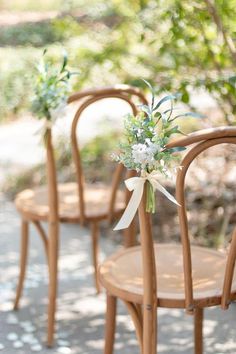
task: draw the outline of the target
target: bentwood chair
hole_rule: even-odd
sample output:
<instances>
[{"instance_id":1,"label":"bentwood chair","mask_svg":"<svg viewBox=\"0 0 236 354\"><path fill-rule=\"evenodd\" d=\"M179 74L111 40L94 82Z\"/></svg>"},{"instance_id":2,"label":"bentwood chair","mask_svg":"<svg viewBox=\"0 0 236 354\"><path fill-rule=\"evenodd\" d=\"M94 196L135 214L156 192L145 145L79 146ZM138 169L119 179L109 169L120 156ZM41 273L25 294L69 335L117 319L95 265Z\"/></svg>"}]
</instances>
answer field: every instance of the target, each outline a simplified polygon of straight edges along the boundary
<instances>
[{"instance_id":1,"label":"bentwood chair","mask_svg":"<svg viewBox=\"0 0 236 354\"><path fill-rule=\"evenodd\" d=\"M25 190L18 194L15 200L16 207L21 216L22 223L21 230L21 249L20 272L19 279L14 306L14 309L18 309L25 276L28 250L29 228L29 223L34 224L42 240L44 245L49 267L49 295L48 318L48 333L47 342L50 347L53 343L57 287L58 259L59 235L59 223L79 223L82 225L89 225L91 229L92 245L92 253L96 288L99 293L99 285L97 276L98 258L98 249L99 223L104 220L111 220L118 217L124 209L129 196L119 189L119 183L125 170L120 165L115 171L113 176L111 176L111 186L100 183L85 183L82 162L80 156L79 144L77 130L79 131L79 121L82 114L87 108L96 102L104 99L115 98L126 102L135 115L137 101L143 104L147 104L145 97L138 89L124 85L119 85L114 87L89 90L73 94L68 100L68 104L75 102L79 104L72 122L71 133L71 146L76 176L76 183L57 184L57 180L51 129L48 129L46 144L47 185L38 188ZM134 232L131 228L127 234L127 244L134 242ZM48 233L43 229L42 222L48 222Z\"/></svg>"},{"instance_id":2,"label":"bentwood chair","mask_svg":"<svg viewBox=\"0 0 236 354\"><path fill-rule=\"evenodd\" d=\"M116 299L120 298L125 303L133 321L142 354L157 354L157 307L176 308L185 308L187 312L194 315L194 332L195 354L203 354L203 341L202 336L203 314L204 308L212 306L219 306L223 309L227 309L231 301L236 299L236 277L233 272L236 258L236 228L234 229L229 250L227 254L208 248L190 245L188 226L188 219L185 202L185 176L193 160L206 149L216 145L226 143L236 145L236 128L230 127L221 127L219 128L199 131L170 144L169 147L180 146L188 146L194 144L187 152L181 163L182 168L178 172L176 186L176 198L180 205L178 209L180 228L181 244L154 244L150 216L145 210L146 190L144 192L139 208L139 217L141 245L119 251L106 260L99 268L100 281L107 291L107 310L106 319L105 354L113 354L116 310Z\"/></svg>"}]
</instances>

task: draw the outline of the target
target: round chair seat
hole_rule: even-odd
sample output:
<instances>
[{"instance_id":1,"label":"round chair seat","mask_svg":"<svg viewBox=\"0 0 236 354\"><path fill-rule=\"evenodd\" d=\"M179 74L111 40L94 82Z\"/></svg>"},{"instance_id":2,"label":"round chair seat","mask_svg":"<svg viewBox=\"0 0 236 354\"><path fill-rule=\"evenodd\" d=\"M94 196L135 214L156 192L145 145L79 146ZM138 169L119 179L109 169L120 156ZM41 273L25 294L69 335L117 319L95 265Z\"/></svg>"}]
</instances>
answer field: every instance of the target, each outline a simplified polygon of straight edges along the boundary
<instances>
[{"instance_id":1,"label":"round chair seat","mask_svg":"<svg viewBox=\"0 0 236 354\"><path fill-rule=\"evenodd\" d=\"M111 256L100 266L99 273L99 277L102 285L106 288L108 292L126 301L130 301L136 303L142 303L143 291L142 260L141 247L137 246L119 251ZM165 307L185 307L184 278L183 271L182 246L174 244L155 244L155 251L157 275L157 290L158 306ZM219 305L222 292L226 259L226 254L207 248L192 246L192 260L193 278L194 298L198 303L210 305ZM232 293L236 292L236 280L234 276L232 288Z\"/></svg>"},{"instance_id":2,"label":"round chair seat","mask_svg":"<svg viewBox=\"0 0 236 354\"><path fill-rule=\"evenodd\" d=\"M16 207L19 212L24 215L25 218L33 220L47 220L49 208L48 207L48 193L46 185L37 188L25 190L18 194L15 200ZM100 184L89 184L85 186L84 194L85 206L85 215L87 220L98 220L105 219L108 214L110 195L110 190L106 185ZM75 183L58 184L59 206L59 216L61 221L68 222L78 222L80 218L79 212L78 191L78 185ZM114 213L118 214L122 212L125 206L125 199L123 191L117 191L117 195Z\"/></svg>"}]
</instances>

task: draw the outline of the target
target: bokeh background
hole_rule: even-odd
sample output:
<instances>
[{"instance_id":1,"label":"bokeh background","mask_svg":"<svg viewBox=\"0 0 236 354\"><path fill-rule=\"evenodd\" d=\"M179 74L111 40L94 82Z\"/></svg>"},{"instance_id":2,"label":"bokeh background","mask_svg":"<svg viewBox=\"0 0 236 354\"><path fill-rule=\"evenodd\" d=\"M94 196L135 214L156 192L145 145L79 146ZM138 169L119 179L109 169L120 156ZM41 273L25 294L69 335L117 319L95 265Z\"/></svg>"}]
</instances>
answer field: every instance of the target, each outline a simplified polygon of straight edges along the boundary
<instances>
[{"instance_id":1,"label":"bokeh background","mask_svg":"<svg viewBox=\"0 0 236 354\"><path fill-rule=\"evenodd\" d=\"M155 88L157 93L180 91L183 102L201 109L207 97L213 100L224 122L233 123L236 107L235 88L236 78L235 73L236 51L235 47L236 25L235 19L236 13L235 0L203 0L199 1L177 0L113 0L109 1L91 0L70 0L66 1L54 0L49 1L17 0L8 1L0 0L0 7L0 59L1 67L0 82L1 92L0 115L1 121L13 118L27 109L32 90L32 78L35 62L41 54L44 48L48 48L51 56L56 61L64 47L68 52L71 66L80 70L80 75L74 85L75 89L92 86L112 84L122 82L144 87L139 78L147 79ZM216 117L212 117L212 124L217 124ZM201 99L196 99L196 93L201 94Z\"/></svg>"}]
</instances>

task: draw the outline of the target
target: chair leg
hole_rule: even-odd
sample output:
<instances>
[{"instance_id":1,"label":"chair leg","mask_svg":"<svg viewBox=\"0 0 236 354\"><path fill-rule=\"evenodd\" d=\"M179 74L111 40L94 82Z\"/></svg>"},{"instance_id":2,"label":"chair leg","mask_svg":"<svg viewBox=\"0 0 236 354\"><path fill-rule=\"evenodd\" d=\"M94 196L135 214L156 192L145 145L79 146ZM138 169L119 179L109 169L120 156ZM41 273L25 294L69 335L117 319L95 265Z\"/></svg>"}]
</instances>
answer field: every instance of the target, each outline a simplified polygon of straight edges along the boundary
<instances>
[{"instance_id":1,"label":"chair leg","mask_svg":"<svg viewBox=\"0 0 236 354\"><path fill-rule=\"evenodd\" d=\"M202 354L203 352L203 313L203 309L201 308L196 308L194 315L194 336L195 350L195 354Z\"/></svg>"},{"instance_id":2,"label":"chair leg","mask_svg":"<svg viewBox=\"0 0 236 354\"><path fill-rule=\"evenodd\" d=\"M146 306L146 308L144 304L143 311L143 349L142 354L157 354L157 308L155 307L151 308L153 307Z\"/></svg>"},{"instance_id":3,"label":"chair leg","mask_svg":"<svg viewBox=\"0 0 236 354\"><path fill-rule=\"evenodd\" d=\"M99 294L101 290L98 278L98 250L99 232L99 226L97 222L93 222L91 226L92 238L92 256L93 260L94 272L95 286L98 294Z\"/></svg>"},{"instance_id":4,"label":"chair leg","mask_svg":"<svg viewBox=\"0 0 236 354\"><path fill-rule=\"evenodd\" d=\"M136 333L140 348L140 353L143 353L143 321L141 307L139 304L135 304L130 302L124 301L125 304L132 319L136 332Z\"/></svg>"},{"instance_id":5,"label":"chair leg","mask_svg":"<svg viewBox=\"0 0 236 354\"><path fill-rule=\"evenodd\" d=\"M107 305L106 316L105 335L105 345L104 354L113 354L113 350L115 337L116 317L117 299L117 298L108 294L107 295Z\"/></svg>"},{"instance_id":6,"label":"chair leg","mask_svg":"<svg viewBox=\"0 0 236 354\"><path fill-rule=\"evenodd\" d=\"M58 238L59 231L58 230L58 226L56 223L52 223L49 227L48 249L49 263L49 293L48 316L48 331L47 344L49 348L53 346L55 326L56 299L57 297L57 287L58 265L58 249L59 245Z\"/></svg>"},{"instance_id":7,"label":"chair leg","mask_svg":"<svg viewBox=\"0 0 236 354\"><path fill-rule=\"evenodd\" d=\"M34 221L33 223L35 226L40 236L43 243L43 245L44 247L47 260L47 264L49 262L48 259L49 259L48 254L48 239L46 234L42 226L39 221Z\"/></svg>"},{"instance_id":8,"label":"chair leg","mask_svg":"<svg viewBox=\"0 0 236 354\"><path fill-rule=\"evenodd\" d=\"M29 223L23 220L22 219L21 230L21 242L20 261L20 271L18 283L14 305L14 310L17 310L19 306L19 302L22 294L23 287L25 276L27 260L28 253L28 249L29 229Z\"/></svg>"}]
</instances>

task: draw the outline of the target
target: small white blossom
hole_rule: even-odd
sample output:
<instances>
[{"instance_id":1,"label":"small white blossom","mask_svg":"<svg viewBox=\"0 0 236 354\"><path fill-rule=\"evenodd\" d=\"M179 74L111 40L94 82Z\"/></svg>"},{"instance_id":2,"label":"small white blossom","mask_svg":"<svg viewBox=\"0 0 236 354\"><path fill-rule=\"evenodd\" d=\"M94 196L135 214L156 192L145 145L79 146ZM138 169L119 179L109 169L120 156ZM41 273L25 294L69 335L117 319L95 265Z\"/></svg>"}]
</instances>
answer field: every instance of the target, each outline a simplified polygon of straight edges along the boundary
<instances>
[{"instance_id":1,"label":"small white blossom","mask_svg":"<svg viewBox=\"0 0 236 354\"><path fill-rule=\"evenodd\" d=\"M160 148L160 146L158 144L151 142L150 138L146 138L145 141L149 148L153 153L154 155Z\"/></svg>"},{"instance_id":2,"label":"small white blossom","mask_svg":"<svg viewBox=\"0 0 236 354\"><path fill-rule=\"evenodd\" d=\"M135 163L140 164L141 164L142 167L153 164L153 163L155 160L154 156L157 150L157 146L150 141L150 139L145 139L149 141L147 141L147 144L148 145L139 143L140 144L134 144L132 147L132 156L134 160Z\"/></svg>"},{"instance_id":3,"label":"small white blossom","mask_svg":"<svg viewBox=\"0 0 236 354\"><path fill-rule=\"evenodd\" d=\"M140 137L141 137L143 133L143 129L138 128L140 129L137 130L137 136Z\"/></svg>"},{"instance_id":4,"label":"small white blossom","mask_svg":"<svg viewBox=\"0 0 236 354\"><path fill-rule=\"evenodd\" d=\"M163 159L160 160L160 164L163 168L165 165L165 163Z\"/></svg>"}]
</instances>

